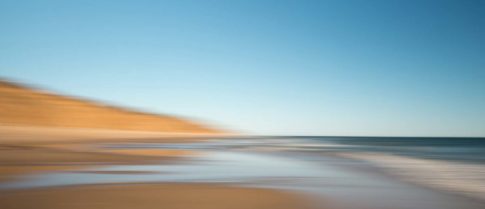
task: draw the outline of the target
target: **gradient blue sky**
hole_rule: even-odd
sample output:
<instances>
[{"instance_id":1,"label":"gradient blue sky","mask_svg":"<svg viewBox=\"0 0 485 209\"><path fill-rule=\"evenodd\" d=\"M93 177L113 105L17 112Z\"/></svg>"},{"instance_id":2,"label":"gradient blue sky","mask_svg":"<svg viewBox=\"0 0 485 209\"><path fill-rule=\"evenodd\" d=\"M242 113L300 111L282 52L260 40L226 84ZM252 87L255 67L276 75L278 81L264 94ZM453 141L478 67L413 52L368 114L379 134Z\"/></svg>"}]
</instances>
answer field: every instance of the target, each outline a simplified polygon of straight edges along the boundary
<instances>
[{"instance_id":1,"label":"gradient blue sky","mask_svg":"<svg viewBox=\"0 0 485 209\"><path fill-rule=\"evenodd\" d=\"M0 0L0 77L33 84L65 94L75 95L149 111L185 116L226 128L256 134L333 135L469 136L485 136L485 1L462 0L448 1L444 0L428 1L423 0L293 1L187 1L183 0L169 1L50 1Z\"/></svg>"}]
</instances>

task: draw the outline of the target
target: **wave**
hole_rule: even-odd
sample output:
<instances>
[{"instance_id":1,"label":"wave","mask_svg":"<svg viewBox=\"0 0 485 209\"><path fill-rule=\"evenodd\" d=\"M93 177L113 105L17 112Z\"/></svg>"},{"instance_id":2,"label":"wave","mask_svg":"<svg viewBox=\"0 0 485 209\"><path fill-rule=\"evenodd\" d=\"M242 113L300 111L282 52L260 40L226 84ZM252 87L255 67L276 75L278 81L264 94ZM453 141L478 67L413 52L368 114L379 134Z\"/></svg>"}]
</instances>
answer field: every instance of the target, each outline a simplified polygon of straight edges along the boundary
<instances>
[{"instance_id":1,"label":"wave","mask_svg":"<svg viewBox=\"0 0 485 209\"><path fill-rule=\"evenodd\" d=\"M461 194L467 196L485 200L485 165L479 164L453 162L438 160L434 160L400 156L388 154L374 153L341 153L341 156L366 161L378 167L382 168L389 173L406 181L418 184L432 188Z\"/></svg>"}]
</instances>

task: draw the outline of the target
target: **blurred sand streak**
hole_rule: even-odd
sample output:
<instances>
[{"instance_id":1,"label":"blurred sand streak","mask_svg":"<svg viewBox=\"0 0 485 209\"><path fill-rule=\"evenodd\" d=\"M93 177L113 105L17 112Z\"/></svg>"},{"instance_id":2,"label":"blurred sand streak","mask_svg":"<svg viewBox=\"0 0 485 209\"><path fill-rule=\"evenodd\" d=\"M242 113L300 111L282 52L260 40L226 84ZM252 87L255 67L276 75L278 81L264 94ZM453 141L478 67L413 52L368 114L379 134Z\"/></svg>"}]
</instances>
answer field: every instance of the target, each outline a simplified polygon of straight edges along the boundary
<instances>
[{"instance_id":1,"label":"blurred sand streak","mask_svg":"<svg viewBox=\"0 0 485 209\"><path fill-rule=\"evenodd\" d=\"M190 140L199 139L231 136L228 134L195 133L175 132L165 132L143 131L114 130L106 129L78 128L41 127L19 126L0 126L0 143L13 143L17 144L22 143L39 143L37 144L56 142L73 142L77 141L82 142L86 142L133 141L162 141L160 142Z\"/></svg>"}]
</instances>

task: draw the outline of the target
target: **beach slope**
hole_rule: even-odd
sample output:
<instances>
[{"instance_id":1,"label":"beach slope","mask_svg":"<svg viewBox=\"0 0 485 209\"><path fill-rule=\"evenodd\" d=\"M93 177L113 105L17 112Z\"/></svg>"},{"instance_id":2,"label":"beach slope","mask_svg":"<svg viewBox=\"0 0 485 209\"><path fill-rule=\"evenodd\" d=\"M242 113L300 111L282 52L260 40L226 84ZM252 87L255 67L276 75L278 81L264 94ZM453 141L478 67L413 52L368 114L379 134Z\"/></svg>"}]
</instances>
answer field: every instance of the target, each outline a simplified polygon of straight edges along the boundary
<instances>
[{"instance_id":1,"label":"beach slope","mask_svg":"<svg viewBox=\"0 0 485 209\"><path fill-rule=\"evenodd\" d=\"M222 133L218 130L184 119L172 116L147 113L126 108L112 106L97 102L66 96L59 95L3 80L0 80L0 125L29 126L56 127L83 128L91 128L117 130L129 130L159 132L172 133L190 133L213 134Z\"/></svg>"}]
</instances>

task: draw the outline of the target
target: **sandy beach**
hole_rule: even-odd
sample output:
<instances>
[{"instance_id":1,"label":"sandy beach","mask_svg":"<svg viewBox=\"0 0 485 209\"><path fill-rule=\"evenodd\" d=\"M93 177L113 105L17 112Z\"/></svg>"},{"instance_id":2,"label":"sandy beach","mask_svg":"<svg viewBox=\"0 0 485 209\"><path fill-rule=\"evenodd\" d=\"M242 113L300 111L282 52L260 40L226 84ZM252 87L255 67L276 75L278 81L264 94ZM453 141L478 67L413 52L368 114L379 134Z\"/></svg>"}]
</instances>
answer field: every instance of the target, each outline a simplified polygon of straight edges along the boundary
<instances>
[{"instance_id":1,"label":"sandy beach","mask_svg":"<svg viewBox=\"0 0 485 209\"><path fill-rule=\"evenodd\" d=\"M88 129L49 128L29 127L0 127L0 181L3 181L16 178L21 174L66 170L89 166L116 164L142 164L174 160L175 156L188 154L187 152L159 151L160 152L112 150L96 149L95 145L105 142L123 142L137 140L168 142L175 140L180 141L184 141L183 135L164 134L148 132L121 131Z\"/></svg>"},{"instance_id":2,"label":"sandy beach","mask_svg":"<svg viewBox=\"0 0 485 209\"><path fill-rule=\"evenodd\" d=\"M120 208L299 208L386 209L483 209L483 202L471 193L461 192L460 187L453 187L449 190L442 190L429 184L429 180L422 184L410 182L392 173L397 168L401 174L415 175L414 180L432 175L433 180L451 184L458 181L471 182L473 175L482 178L480 164L467 170L455 170L429 160L427 165L450 169L440 170L438 175L432 172L415 172L420 164L402 157L391 162L394 168L382 163L373 165L374 161L349 158L343 154L369 152L367 145L363 139L343 138L320 138L314 139L291 137L248 137L224 138L197 134L179 135L157 133L92 129L15 127L0 127L0 208L101 208L105 209ZM356 144L351 151L348 144L337 142L364 143L363 148ZM453 177L460 173L468 174L468 179ZM412 140L386 139L401 143ZM474 139L461 139L473 143L480 143ZM378 154L380 160L390 159ZM478 182L473 188L482 188ZM372 138L369 143L381 140ZM374 145L373 149L380 148Z\"/></svg>"},{"instance_id":3,"label":"sandy beach","mask_svg":"<svg viewBox=\"0 0 485 209\"><path fill-rule=\"evenodd\" d=\"M167 184L100 185L67 187L59 187L55 188L26 190L0 193L0 203L4 209L43 208L55 209L68 208L80 208L103 209L113 208L120 209L137 208L141 209L158 208L164 208L183 209L187 208L214 209L245 209L250 208L259 209L301 209L310 208L308 203L294 195L273 190L244 188L211 184Z\"/></svg>"},{"instance_id":4,"label":"sandy beach","mask_svg":"<svg viewBox=\"0 0 485 209\"><path fill-rule=\"evenodd\" d=\"M164 208L242 208L310 208L308 201L298 195L269 189L244 188L231 185L219 184L175 183L145 183L141 184L112 184L69 186L0 191L0 204L4 209L17 208L47 208L51 209L60 208ZM174 135L168 135L148 133L115 131L63 129L22 127L1 127L0 132L0 183L21 180L27 174L34 174L71 171L82 172L82 169L111 165L135 165L169 163L175 163L182 156L190 155L195 153L183 150L151 150L95 149L101 142L109 142L113 144L135 140L138 142L145 141L162 143L174 140ZM194 141L193 136L185 135L180 135L177 141Z\"/></svg>"},{"instance_id":5,"label":"sandy beach","mask_svg":"<svg viewBox=\"0 0 485 209\"><path fill-rule=\"evenodd\" d=\"M327 1L244 1L149 0L123 1L104 0L98 1L0 1L0 176L0 209L136 209L140 208L195 209L485 209L485 63L483 58L485 42L485 0Z\"/></svg>"}]
</instances>

